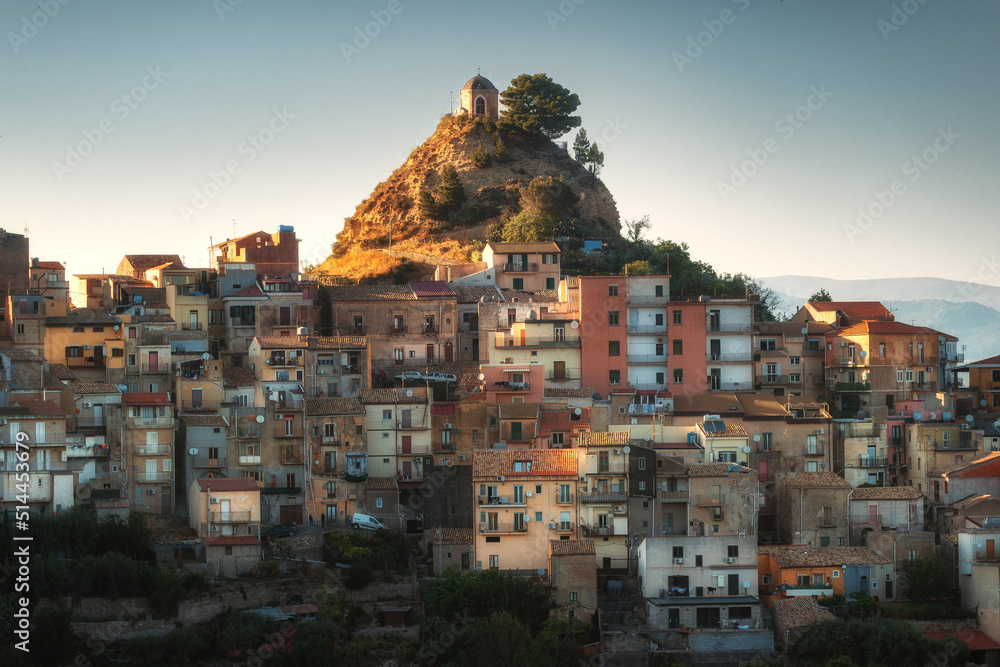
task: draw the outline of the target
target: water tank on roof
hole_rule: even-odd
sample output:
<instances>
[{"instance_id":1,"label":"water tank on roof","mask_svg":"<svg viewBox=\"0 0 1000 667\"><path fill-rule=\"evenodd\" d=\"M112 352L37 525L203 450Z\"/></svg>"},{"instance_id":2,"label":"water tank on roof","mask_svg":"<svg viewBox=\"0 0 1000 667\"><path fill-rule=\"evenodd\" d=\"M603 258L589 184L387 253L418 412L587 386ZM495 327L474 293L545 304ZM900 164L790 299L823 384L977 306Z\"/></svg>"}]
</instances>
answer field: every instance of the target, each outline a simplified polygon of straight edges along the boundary
<instances>
[{"instance_id":1,"label":"water tank on roof","mask_svg":"<svg viewBox=\"0 0 1000 667\"><path fill-rule=\"evenodd\" d=\"M298 327L297 330L297 334L301 336L306 336L308 331L307 327L302 326L304 327Z\"/></svg>"},{"instance_id":2,"label":"water tank on roof","mask_svg":"<svg viewBox=\"0 0 1000 667\"><path fill-rule=\"evenodd\" d=\"M944 421L951 421L953 416L951 412L947 411L943 413L942 417Z\"/></svg>"},{"instance_id":3,"label":"water tank on roof","mask_svg":"<svg viewBox=\"0 0 1000 667\"><path fill-rule=\"evenodd\" d=\"M278 229L279 233L289 232L294 232L294 227L289 225L279 225Z\"/></svg>"},{"instance_id":4,"label":"water tank on roof","mask_svg":"<svg viewBox=\"0 0 1000 667\"><path fill-rule=\"evenodd\" d=\"M697 436L696 432L688 432L687 437L687 442L691 444L696 444L697 440Z\"/></svg>"}]
</instances>

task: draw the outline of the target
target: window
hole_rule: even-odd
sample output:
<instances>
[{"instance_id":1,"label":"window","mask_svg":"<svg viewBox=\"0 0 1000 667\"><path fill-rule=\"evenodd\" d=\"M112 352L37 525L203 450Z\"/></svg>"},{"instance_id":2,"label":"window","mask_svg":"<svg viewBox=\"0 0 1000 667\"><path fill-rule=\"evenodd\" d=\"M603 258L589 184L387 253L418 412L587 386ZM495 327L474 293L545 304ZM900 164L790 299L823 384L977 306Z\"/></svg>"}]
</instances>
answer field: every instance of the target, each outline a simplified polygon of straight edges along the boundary
<instances>
[{"instance_id":1,"label":"window","mask_svg":"<svg viewBox=\"0 0 1000 667\"><path fill-rule=\"evenodd\" d=\"M991 373L992 382L1000 382L1000 370L992 370Z\"/></svg>"},{"instance_id":2,"label":"window","mask_svg":"<svg viewBox=\"0 0 1000 667\"><path fill-rule=\"evenodd\" d=\"M565 444L564 438L565 434L561 432L555 432L551 434L551 443L553 446L557 445L561 447Z\"/></svg>"},{"instance_id":3,"label":"window","mask_svg":"<svg viewBox=\"0 0 1000 667\"><path fill-rule=\"evenodd\" d=\"M683 341L679 339L674 339L672 345L673 355L683 355Z\"/></svg>"},{"instance_id":4,"label":"window","mask_svg":"<svg viewBox=\"0 0 1000 667\"><path fill-rule=\"evenodd\" d=\"M569 594L569 599L572 604L577 604L578 602L578 593L572 590Z\"/></svg>"},{"instance_id":5,"label":"window","mask_svg":"<svg viewBox=\"0 0 1000 667\"><path fill-rule=\"evenodd\" d=\"M777 350L777 342L775 338L761 338L759 341L759 349L764 351L773 350Z\"/></svg>"},{"instance_id":6,"label":"window","mask_svg":"<svg viewBox=\"0 0 1000 667\"><path fill-rule=\"evenodd\" d=\"M113 348L112 351L112 357L116 358L120 358L124 357L124 351L120 348Z\"/></svg>"},{"instance_id":7,"label":"window","mask_svg":"<svg viewBox=\"0 0 1000 667\"><path fill-rule=\"evenodd\" d=\"M263 471L243 471L243 477L253 479L260 484L263 478Z\"/></svg>"},{"instance_id":8,"label":"window","mask_svg":"<svg viewBox=\"0 0 1000 667\"><path fill-rule=\"evenodd\" d=\"M655 375L655 383L659 385L663 385L665 382L665 374L662 372L657 372Z\"/></svg>"},{"instance_id":9,"label":"window","mask_svg":"<svg viewBox=\"0 0 1000 667\"><path fill-rule=\"evenodd\" d=\"M908 561L912 563L916 560L916 549L909 549L908 552Z\"/></svg>"},{"instance_id":10,"label":"window","mask_svg":"<svg viewBox=\"0 0 1000 667\"><path fill-rule=\"evenodd\" d=\"M609 370L609 385L620 385L620 370Z\"/></svg>"},{"instance_id":11,"label":"window","mask_svg":"<svg viewBox=\"0 0 1000 667\"><path fill-rule=\"evenodd\" d=\"M655 356L664 356L664 343L656 343L655 345L654 352Z\"/></svg>"},{"instance_id":12,"label":"window","mask_svg":"<svg viewBox=\"0 0 1000 667\"><path fill-rule=\"evenodd\" d=\"M789 374L789 382L792 383L797 383L801 382L801 375L797 373L791 373L793 374Z\"/></svg>"},{"instance_id":13,"label":"window","mask_svg":"<svg viewBox=\"0 0 1000 667\"><path fill-rule=\"evenodd\" d=\"M828 537L821 537L820 540L820 546L823 547L828 547L830 544L830 538Z\"/></svg>"},{"instance_id":14,"label":"window","mask_svg":"<svg viewBox=\"0 0 1000 667\"><path fill-rule=\"evenodd\" d=\"M65 349L65 357L83 357L83 351L82 347L78 346L67 346Z\"/></svg>"},{"instance_id":15,"label":"window","mask_svg":"<svg viewBox=\"0 0 1000 667\"><path fill-rule=\"evenodd\" d=\"M899 384L900 383L904 382L904 371L902 370L897 370L896 375L896 380Z\"/></svg>"},{"instance_id":16,"label":"window","mask_svg":"<svg viewBox=\"0 0 1000 667\"><path fill-rule=\"evenodd\" d=\"M512 283L513 289L518 290L523 290L524 281L523 278L513 278Z\"/></svg>"},{"instance_id":17,"label":"window","mask_svg":"<svg viewBox=\"0 0 1000 667\"><path fill-rule=\"evenodd\" d=\"M383 506L383 499L380 497L376 497L375 500L375 507L378 508L382 508Z\"/></svg>"},{"instance_id":18,"label":"window","mask_svg":"<svg viewBox=\"0 0 1000 667\"><path fill-rule=\"evenodd\" d=\"M617 297L619 294L619 284L610 284L608 287L608 293L609 297Z\"/></svg>"},{"instance_id":19,"label":"window","mask_svg":"<svg viewBox=\"0 0 1000 667\"><path fill-rule=\"evenodd\" d=\"M474 441L478 441L479 439L479 430L477 429L473 429L472 432L472 440Z\"/></svg>"},{"instance_id":20,"label":"window","mask_svg":"<svg viewBox=\"0 0 1000 667\"><path fill-rule=\"evenodd\" d=\"M818 472L818 463L815 461L808 461L806 464L806 472Z\"/></svg>"},{"instance_id":21,"label":"window","mask_svg":"<svg viewBox=\"0 0 1000 667\"><path fill-rule=\"evenodd\" d=\"M673 382L676 384L683 384L683 369L674 369L673 374Z\"/></svg>"},{"instance_id":22,"label":"window","mask_svg":"<svg viewBox=\"0 0 1000 667\"><path fill-rule=\"evenodd\" d=\"M620 341L615 340L613 341L609 341L609 356L620 356Z\"/></svg>"},{"instance_id":23,"label":"window","mask_svg":"<svg viewBox=\"0 0 1000 667\"><path fill-rule=\"evenodd\" d=\"M441 431L441 441L442 445L451 445L451 436L452 432L449 428Z\"/></svg>"},{"instance_id":24,"label":"window","mask_svg":"<svg viewBox=\"0 0 1000 667\"><path fill-rule=\"evenodd\" d=\"M735 558L739 557L739 545L727 545L727 556L731 558Z\"/></svg>"},{"instance_id":25,"label":"window","mask_svg":"<svg viewBox=\"0 0 1000 667\"><path fill-rule=\"evenodd\" d=\"M913 382L913 370L911 369L906 369L905 372L905 382Z\"/></svg>"},{"instance_id":26,"label":"window","mask_svg":"<svg viewBox=\"0 0 1000 667\"><path fill-rule=\"evenodd\" d=\"M546 289L550 290L555 289L555 278L553 277L549 277L547 278L546 279Z\"/></svg>"},{"instance_id":27,"label":"window","mask_svg":"<svg viewBox=\"0 0 1000 667\"><path fill-rule=\"evenodd\" d=\"M683 558L684 554L684 546L672 546L672 558Z\"/></svg>"},{"instance_id":28,"label":"window","mask_svg":"<svg viewBox=\"0 0 1000 667\"><path fill-rule=\"evenodd\" d=\"M879 343L879 355L882 359L886 357L886 345L883 341L883 343Z\"/></svg>"},{"instance_id":29,"label":"window","mask_svg":"<svg viewBox=\"0 0 1000 667\"><path fill-rule=\"evenodd\" d=\"M761 447L763 451L772 451L773 443L773 434L770 432L760 433L761 437Z\"/></svg>"},{"instance_id":30,"label":"window","mask_svg":"<svg viewBox=\"0 0 1000 667\"><path fill-rule=\"evenodd\" d=\"M646 488L646 482L642 480L641 479L638 483L638 487L640 491L645 490ZM644 522L644 525L646 525L646 522Z\"/></svg>"},{"instance_id":31,"label":"window","mask_svg":"<svg viewBox=\"0 0 1000 667\"><path fill-rule=\"evenodd\" d=\"M654 320L655 326L660 327L664 326L664 322L665 316L663 313L656 313L654 316Z\"/></svg>"},{"instance_id":32,"label":"window","mask_svg":"<svg viewBox=\"0 0 1000 667\"><path fill-rule=\"evenodd\" d=\"M128 355L127 364L130 366L135 366L136 364L136 355L134 354L130 354Z\"/></svg>"},{"instance_id":33,"label":"window","mask_svg":"<svg viewBox=\"0 0 1000 667\"><path fill-rule=\"evenodd\" d=\"M682 325L682 311L678 310L673 310L673 325Z\"/></svg>"},{"instance_id":34,"label":"window","mask_svg":"<svg viewBox=\"0 0 1000 667\"><path fill-rule=\"evenodd\" d=\"M702 567L703 565L703 556L699 554L695 556L695 566L698 567Z\"/></svg>"},{"instance_id":35,"label":"window","mask_svg":"<svg viewBox=\"0 0 1000 667\"><path fill-rule=\"evenodd\" d=\"M619 326L619 311L610 311L608 315L609 315L609 321L608 319L609 326Z\"/></svg>"},{"instance_id":36,"label":"window","mask_svg":"<svg viewBox=\"0 0 1000 667\"><path fill-rule=\"evenodd\" d=\"M655 285L654 288L654 295L657 297L662 297L664 296L664 292L663 285Z\"/></svg>"},{"instance_id":37,"label":"window","mask_svg":"<svg viewBox=\"0 0 1000 667\"><path fill-rule=\"evenodd\" d=\"M290 489L296 487L296 473L286 473L286 488Z\"/></svg>"},{"instance_id":38,"label":"window","mask_svg":"<svg viewBox=\"0 0 1000 667\"><path fill-rule=\"evenodd\" d=\"M531 461L514 461L513 468L514 472L530 472L531 468Z\"/></svg>"},{"instance_id":39,"label":"window","mask_svg":"<svg viewBox=\"0 0 1000 667\"><path fill-rule=\"evenodd\" d=\"M541 512L535 512L535 516L534 520L537 522L543 522L543 513Z\"/></svg>"},{"instance_id":40,"label":"window","mask_svg":"<svg viewBox=\"0 0 1000 667\"><path fill-rule=\"evenodd\" d=\"M644 457L641 457L637 458L637 466L638 470L645 470L646 468L646 458Z\"/></svg>"},{"instance_id":41,"label":"window","mask_svg":"<svg viewBox=\"0 0 1000 667\"><path fill-rule=\"evenodd\" d=\"M789 357L789 364L794 366L795 365L800 365L801 363L801 358L799 357Z\"/></svg>"}]
</instances>

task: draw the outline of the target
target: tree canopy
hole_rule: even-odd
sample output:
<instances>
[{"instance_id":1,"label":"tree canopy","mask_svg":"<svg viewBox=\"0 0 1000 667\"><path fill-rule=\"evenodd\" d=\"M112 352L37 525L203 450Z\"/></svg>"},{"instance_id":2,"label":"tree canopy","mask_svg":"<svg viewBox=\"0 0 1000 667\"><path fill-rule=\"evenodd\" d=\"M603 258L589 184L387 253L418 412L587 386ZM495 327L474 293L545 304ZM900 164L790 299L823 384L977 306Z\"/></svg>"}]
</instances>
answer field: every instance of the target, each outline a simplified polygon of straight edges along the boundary
<instances>
[{"instance_id":1,"label":"tree canopy","mask_svg":"<svg viewBox=\"0 0 1000 667\"><path fill-rule=\"evenodd\" d=\"M833 298L825 288L821 288L821 289L811 295L808 299L809 302L824 302L828 303L833 301Z\"/></svg>"},{"instance_id":2,"label":"tree canopy","mask_svg":"<svg viewBox=\"0 0 1000 667\"><path fill-rule=\"evenodd\" d=\"M580 105L579 97L554 81L543 72L535 75L522 74L512 80L510 86L500 94L500 99L505 108L500 117L498 124L501 128L517 128L533 134L540 134L550 139L555 139L581 124L580 117L572 115Z\"/></svg>"},{"instance_id":3,"label":"tree canopy","mask_svg":"<svg viewBox=\"0 0 1000 667\"><path fill-rule=\"evenodd\" d=\"M907 598L914 601L923 602L935 600L945 600L950 598L952 586L950 577L947 570L941 562L932 557L924 556L913 560L903 571L900 577L903 588Z\"/></svg>"}]
</instances>

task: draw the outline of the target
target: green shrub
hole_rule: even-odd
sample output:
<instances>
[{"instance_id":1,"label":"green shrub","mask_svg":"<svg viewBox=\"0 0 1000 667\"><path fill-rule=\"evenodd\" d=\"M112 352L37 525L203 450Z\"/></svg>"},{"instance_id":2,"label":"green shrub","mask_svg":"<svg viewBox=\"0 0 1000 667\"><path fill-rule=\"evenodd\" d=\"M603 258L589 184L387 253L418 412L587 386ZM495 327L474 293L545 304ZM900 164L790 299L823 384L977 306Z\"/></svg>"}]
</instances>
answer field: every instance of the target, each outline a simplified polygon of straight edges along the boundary
<instances>
[{"instance_id":1,"label":"green shrub","mask_svg":"<svg viewBox=\"0 0 1000 667\"><path fill-rule=\"evenodd\" d=\"M257 568L260 575L270 577L276 576L280 570L280 566L278 562L273 560L267 560L258 564Z\"/></svg>"},{"instance_id":2,"label":"green shrub","mask_svg":"<svg viewBox=\"0 0 1000 667\"><path fill-rule=\"evenodd\" d=\"M494 156L497 162L503 164L509 163L512 159L510 154L500 136L497 136L495 143L495 151Z\"/></svg>"},{"instance_id":3,"label":"green shrub","mask_svg":"<svg viewBox=\"0 0 1000 667\"><path fill-rule=\"evenodd\" d=\"M474 167L481 169L491 166L493 158L488 151L486 151L480 143L476 149L471 154L471 160Z\"/></svg>"},{"instance_id":4,"label":"green shrub","mask_svg":"<svg viewBox=\"0 0 1000 667\"><path fill-rule=\"evenodd\" d=\"M155 613L165 616L173 615L176 611L178 603L185 590L185 574L173 567L156 570L151 573L147 595Z\"/></svg>"}]
</instances>

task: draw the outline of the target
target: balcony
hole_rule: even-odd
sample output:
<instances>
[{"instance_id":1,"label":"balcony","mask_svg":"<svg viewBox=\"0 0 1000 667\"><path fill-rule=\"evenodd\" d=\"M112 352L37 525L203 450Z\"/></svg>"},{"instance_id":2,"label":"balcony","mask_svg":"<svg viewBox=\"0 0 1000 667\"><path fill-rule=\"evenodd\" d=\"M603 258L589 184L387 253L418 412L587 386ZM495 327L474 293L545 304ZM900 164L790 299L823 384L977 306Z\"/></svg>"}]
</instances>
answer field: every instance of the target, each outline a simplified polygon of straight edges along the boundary
<instances>
[{"instance_id":1,"label":"balcony","mask_svg":"<svg viewBox=\"0 0 1000 667\"><path fill-rule=\"evenodd\" d=\"M1000 549L991 553L984 549L978 549L974 551L974 560L977 562L991 562L1000 560Z\"/></svg>"},{"instance_id":2,"label":"balcony","mask_svg":"<svg viewBox=\"0 0 1000 667\"><path fill-rule=\"evenodd\" d=\"M128 426L135 428L173 428L174 424L174 417L128 417Z\"/></svg>"},{"instance_id":3,"label":"balcony","mask_svg":"<svg viewBox=\"0 0 1000 667\"><path fill-rule=\"evenodd\" d=\"M141 365L141 374L166 374L170 372L169 367L169 363L165 361L159 361L156 363L143 362Z\"/></svg>"},{"instance_id":4,"label":"balcony","mask_svg":"<svg viewBox=\"0 0 1000 667\"><path fill-rule=\"evenodd\" d=\"M401 323L397 324L394 323L389 326L387 333L391 335L401 335L407 333L407 328L405 323Z\"/></svg>"},{"instance_id":5,"label":"balcony","mask_svg":"<svg viewBox=\"0 0 1000 667\"><path fill-rule=\"evenodd\" d=\"M367 327L363 324L356 324L348 328L347 333L353 335L365 335L367 332Z\"/></svg>"},{"instance_id":6,"label":"balcony","mask_svg":"<svg viewBox=\"0 0 1000 667\"><path fill-rule=\"evenodd\" d=\"M884 468L887 464L887 457L878 457L860 456L860 467L869 468Z\"/></svg>"},{"instance_id":7,"label":"balcony","mask_svg":"<svg viewBox=\"0 0 1000 667\"><path fill-rule=\"evenodd\" d=\"M318 462L314 462L311 467L312 473L315 476L323 477L337 474L338 470L337 465L329 465L324 461L320 461Z\"/></svg>"},{"instance_id":8,"label":"balcony","mask_svg":"<svg viewBox=\"0 0 1000 667\"><path fill-rule=\"evenodd\" d=\"M298 424L295 424L290 432L288 430L285 426L277 427L273 430L273 436L276 438L301 438L304 436L304 432Z\"/></svg>"},{"instance_id":9,"label":"balcony","mask_svg":"<svg viewBox=\"0 0 1000 667\"><path fill-rule=\"evenodd\" d=\"M536 272L540 269L538 263L518 263L504 263L502 268L503 272L517 273L526 272Z\"/></svg>"},{"instance_id":10,"label":"balcony","mask_svg":"<svg viewBox=\"0 0 1000 667\"><path fill-rule=\"evenodd\" d=\"M766 349L760 349L756 350L757 354L761 357L771 357L786 356L787 352L787 348L784 345L779 347L772 348Z\"/></svg>"},{"instance_id":11,"label":"balcony","mask_svg":"<svg viewBox=\"0 0 1000 667\"><path fill-rule=\"evenodd\" d=\"M280 460L283 465L300 465L303 461L302 449L297 446L280 446Z\"/></svg>"},{"instance_id":12,"label":"balcony","mask_svg":"<svg viewBox=\"0 0 1000 667\"><path fill-rule=\"evenodd\" d=\"M628 305L665 306L668 301L668 296L664 294L659 296L651 295L630 295L632 294L626 296L626 302Z\"/></svg>"},{"instance_id":13,"label":"balcony","mask_svg":"<svg viewBox=\"0 0 1000 667\"><path fill-rule=\"evenodd\" d=\"M523 497L518 501L512 496L478 495L477 498L479 506L525 506L526 502Z\"/></svg>"},{"instance_id":14,"label":"balcony","mask_svg":"<svg viewBox=\"0 0 1000 667\"><path fill-rule=\"evenodd\" d=\"M751 362L753 358L753 354L749 352L743 353L744 352L730 353L716 352L716 353L709 352L706 356L707 363L742 363Z\"/></svg>"},{"instance_id":15,"label":"balcony","mask_svg":"<svg viewBox=\"0 0 1000 667\"><path fill-rule=\"evenodd\" d=\"M199 469L212 468L220 468L227 467L227 456L212 458L201 456L195 456L192 464L193 468Z\"/></svg>"},{"instance_id":16,"label":"balcony","mask_svg":"<svg viewBox=\"0 0 1000 667\"><path fill-rule=\"evenodd\" d=\"M628 324L626 328L627 334L665 334L667 331L667 325L665 324L640 325L636 324Z\"/></svg>"},{"instance_id":17,"label":"balcony","mask_svg":"<svg viewBox=\"0 0 1000 667\"><path fill-rule=\"evenodd\" d=\"M297 355L292 357L274 356L265 359L265 364L268 366L277 368L284 367L300 367L304 366L304 355Z\"/></svg>"},{"instance_id":18,"label":"balcony","mask_svg":"<svg viewBox=\"0 0 1000 667\"><path fill-rule=\"evenodd\" d=\"M210 512L210 519L212 523L246 523L252 521L252 510L231 510L229 511L214 511Z\"/></svg>"},{"instance_id":19,"label":"balcony","mask_svg":"<svg viewBox=\"0 0 1000 667\"><path fill-rule=\"evenodd\" d=\"M853 356L835 355L833 362L833 365L837 366L858 367L866 366L865 359L864 359L857 355Z\"/></svg>"},{"instance_id":20,"label":"balcony","mask_svg":"<svg viewBox=\"0 0 1000 667\"><path fill-rule=\"evenodd\" d=\"M440 333L439 328L433 325L427 325L425 324L421 332L426 335L434 335Z\"/></svg>"},{"instance_id":21,"label":"balcony","mask_svg":"<svg viewBox=\"0 0 1000 667\"><path fill-rule=\"evenodd\" d=\"M254 422L246 424L239 424L237 430L237 438L259 439L261 436L261 424Z\"/></svg>"},{"instance_id":22,"label":"balcony","mask_svg":"<svg viewBox=\"0 0 1000 667\"><path fill-rule=\"evenodd\" d=\"M663 365L667 363L667 354L627 354L627 362L630 364L648 364Z\"/></svg>"},{"instance_id":23,"label":"balcony","mask_svg":"<svg viewBox=\"0 0 1000 667\"><path fill-rule=\"evenodd\" d=\"M581 379L581 369L568 369L568 368L561 371L551 370L551 369L546 372L546 379L559 381L560 380L577 380Z\"/></svg>"},{"instance_id":24,"label":"balcony","mask_svg":"<svg viewBox=\"0 0 1000 667\"><path fill-rule=\"evenodd\" d=\"M517 392L524 391L530 391L530 382L520 382L498 381L493 383L492 388L489 390L496 392L504 392L513 391Z\"/></svg>"},{"instance_id":25,"label":"balcony","mask_svg":"<svg viewBox=\"0 0 1000 667\"><path fill-rule=\"evenodd\" d=\"M946 362L953 363L964 363L965 359L965 353L954 352L948 353L947 352L942 355L941 359Z\"/></svg>"},{"instance_id":26,"label":"balcony","mask_svg":"<svg viewBox=\"0 0 1000 667\"><path fill-rule=\"evenodd\" d=\"M838 392L848 392L871 391L871 383L866 381L864 382L838 382L834 383L834 390Z\"/></svg>"},{"instance_id":27,"label":"balcony","mask_svg":"<svg viewBox=\"0 0 1000 667\"><path fill-rule=\"evenodd\" d=\"M558 505L569 505L573 504L573 495L575 495L571 492L567 494L559 493L554 502Z\"/></svg>"},{"instance_id":28,"label":"balcony","mask_svg":"<svg viewBox=\"0 0 1000 667\"><path fill-rule=\"evenodd\" d=\"M261 461L261 458L259 454L252 455L239 455L239 465L260 465Z\"/></svg>"},{"instance_id":29,"label":"balcony","mask_svg":"<svg viewBox=\"0 0 1000 667\"><path fill-rule=\"evenodd\" d=\"M807 457L821 457L825 455L825 447L819 445L810 447L808 445L802 448L802 456Z\"/></svg>"},{"instance_id":30,"label":"balcony","mask_svg":"<svg viewBox=\"0 0 1000 667\"><path fill-rule=\"evenodd\" d=\"M137 483L171 482L171 472L147 472L141 471L136 474L136 479Z\"/></svg>"},{"instance_id":31,"label":"balcony","mask_svg":"<svg viewBox=\"0 0 1000 667\"><path fill-rule=\"evenodd\" d=\"M976 439L961 439L958 441L933 441L933 450L938 451L965 450L978 450L982 448L982 440Z\"/></svg>"},{"instance_id":32,"label":"balcony","mask_svg":"<svg viewBox=\"0 0 1000 667\"><path fill-rule=\"evenodd\" d=\"M867 524L873 525L877 524L879 525L883 524L883 515L879 514L873 516L869 514L860 514L862 515L851 516L849 520L852 525Z\"/></svg>"},{"instance_id":33,"label":"balcony","mask_svg":"<svg viewBox=\"0 0 1000 667\"><path fill-rule=\"evenodd\" d=\"M571 533L575 530L573 522L559 522L559 524L553 527L550 523L550 528L554 528L557 532L564 533Z\"/></svg>"},{"instance_id":34,"label":"balcony","mask_svg":"<svg viewBox=\"0 0 1000 667\"><path fill-rule=\"evenodd\" d=\"M580 492L580 502L587 504L623 504L627 502L627 495L623 492L608 492L597 491L589 493ZM597 474L609 474L605 472Z\"/></svg>"},{"instance_id":35,"label":"balcony","mask_svg":"<svg viewBox=\"0 0 1000 667\"><path fill-rule=\"evenodd\" d=\"M494 343L496 348L512 347L533 348L559 348L580 347L580 338L569 339L559 336L527 336L521 337L508 335L502 332L496 332Z\"/></svg>"},{"instance_id":36,"label":"balcony","mask_svg":"<svg viewBox=\"0 0 1000 667\"><path fill-rule=\"evenodd\" d=\"M707 321L706 328L707 333L746 333L748 334L752 332L752 323L748 321L744 322L717 322Z\"/></svg>"},{"instance_id":37,"label":"balcony","mask_svg":"<svg viewBox=\"0 0 1000 667\"><path fill-rule=\"evenodd\" d=\"M726 505L726 494L720 494L718 495L699 495L697 499L696 505L706 507Z\"/></svg>"},{"instance_id":38,"label":"balcony","mask_svg":"<svg viewBox=\"0 0 1000 667\"><path fill-rule=\"evenodd\" d=\"M805 347L802 351L802 356L808 356L812 357L823 356L825 355L825 350L821 347L809 348L811 347Z\"/></svg>"},{"instance_id":39,"label":"balcony","mask_svg":"<svg viewBox=\"0 0 1000 667\"><path fill-rule=\"evenodd\" d=\"M916 390L933 392L937 391L938 383L935 381L914 381L912 384L912 389Z\"/></svg>"},{"instance_id":40,"label":"balcony","mask_svg":"<svg viewBox=\"0 0 1000 667\"><path fill-rule=\"evenodd\" d=\"M669 412L668 406L655 404L644 403L642 404L630 403L628 407L628 414L632 415L651 414L657 414Z\"/></svg>"},{"instance_id":41,"label":"balcony","mask_svg":"<svg viewBox=\"0 0 1000 667\"><path fill-rule=\"evenodd\" d=\"M156 444L158 445L141 445L136 448L137 454L141 456L167 455L171 454L172 446Z\"/></svg>"},{"instance_id":42,"label":"balcony","mask_svg":"<svg viewBox=\"0 0 1000 667\"><path fill-rule=\"evenodd\" d=\"M479 527L479 532L483 534L508 534L527 533L528 522L518 525L511 522L480 522Z\"/></svg>"},{"instance_id":43,"label":"balcony","mask_svg":"<svg viewBox=\"0 0 1000 667\"><path fill-rule=\"evenodd\" d=\"M201 331L203 328L203 322L181 322L181 331Z\"/></svg>"},{"instance_id":44,"label":"balcony","mask_svg":"<svg viewBox=\"0 0 1000 667\"><path fill-rule=\"evenodd\" d=\"M745 391L749 391L753 390L753 383L749 382L722 382L712 383L710 378L709 383L710 391L722 391L726 392Z\"/></svg>"},{"instance_id":45,"label":"balcony","mask_svg":"<svg viewBox=\"0 0 1000 667\"><path fill-rule=\"evenodd\" d=\"M764 385L778 384L783 385L789 383L789 375L780 374L768 374L764 375L760 375L756 376L757 383Z\"/></svg>"},{"instance_id":46,"label":"balcony","mask_svg":"<svg viewBox=\"0 0 1000 667\"><path fill-rule=\"evenodd\" d=\"M659 490L659 497L661 501L670 502L687 502L689 498L689 490L683 490L675 491Z\"/></svg>"},{"instance_id":47,"label":"balcony","mask_svg":"<svg viewBox=\"0 0 1000 667\"><path fill-rule=\"evenodd\" d=\"M838 517L834 516L828 517L822 517L817 520L817 526L820 528L833 528L838 526L839 521Z\"/></svg>"},{"instance_id":48,"label":"balcony","mask_svg":"<svg viewBox=\"0 0 1000 667\"><path fill-rule=\"evenodd\" d=\"M615 535L614 525L610 525L604 526L595 525L583 528L592 536L611 536Z\"/></svg>"}]
</instances>

